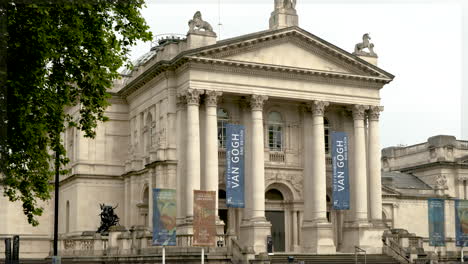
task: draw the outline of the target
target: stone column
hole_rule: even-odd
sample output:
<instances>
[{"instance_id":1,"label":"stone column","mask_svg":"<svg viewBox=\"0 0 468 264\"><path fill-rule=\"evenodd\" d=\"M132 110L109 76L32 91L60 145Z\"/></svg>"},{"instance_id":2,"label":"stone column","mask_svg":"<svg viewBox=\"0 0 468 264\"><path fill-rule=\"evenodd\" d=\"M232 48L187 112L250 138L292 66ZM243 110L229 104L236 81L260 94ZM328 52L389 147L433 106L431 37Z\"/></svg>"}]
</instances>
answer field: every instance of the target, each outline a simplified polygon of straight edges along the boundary
<instances>
[{"instance_id":1,"label":"stone column","mask_svg":"<svg viewBox=\"0 0 468 264\"><path fill-rule=\"evenodd\" d=\"M249 251L257 253L266 252L266 238L270 233L271 224L265 219L265 181L264 168L263 115L263 104L269 97L261 95L252 95L250 103L252 112L252 130L251 134L252 139L251 154L251 177L245 178L245 184L250 185L251 191L246 194L246 208L249 208L248 217L241 225L241 240ZM248 137L251 135L246 135Z\"/></svg>"},{"instance_id":2,"label":"stone column","mask_svg":"<svg viewBox=\"0 0 468 264\"><path fill-rule=\"evenodd\" d=\"M252 154L252 171L250 179L246 179L252 187L252 210L251 215L252 219L260 218L261 219L265 217L265 185L264 162L264 149L263 112L263 104L268 98L267 96L253 95L251 99L252 117L252 146L251 150Z\"/></svg>"},{"instance_id":3,"label":"stone column","mask_svg":"<svg viewBox=\"0 0 468 264\"><path fill-rule=\"evenodd\" d=\"M179 226L184 223L186 215L185 208L185 164L184 159L185 161L186 143L185 145L186 133L185 125L186 115L185 111L186 109L186 102L185 97L182 93L177 96L177 114L176 127L177 125L176 133L177 133L176 137L177 142L176 143L177 166L176 177L176 190L177 212L177 225Z\"/></svg>"},{"instance_id":4,"label":"stone column","mask_svg":"<svg viewBox=\"0 0 468 264\"><path fill-rule=\"evenodd\" d=\"M187 113L186 126L187 136L186 134L187 141L186 148L187 146L186 155L186 175L184 185L185 185L186 205L185 211L186 215L186 221L190 226L193 221L193 208L194 190L200 190L200 139L199 116L199 101L202 91L193 89L188 89L185 94L185 97L187 101Z\"/></svg>"},{"instance_id":5,"label":"stone column","mask_svg":"<svg viewBox=\"0 0 468 264\"><path fill-rule=\"evenodd\" d=\"M364 123L365 111L369 107L362 105L356 105L352 108L352 112L354 121L354 150L353 154L354 158L354 172L351 190L355 198L354 200L355 214L353 218L353 222L368 222L367 203L368 202L367 195L367 177L366 173L367 169L365 150L365 136Z\"/></svg>"},{"instance_id":6,"label":"stone column","mask_svg":"<svg viewBox=\"0 0 468 264\"><path fill-rule=\"evenodd\" d=\"M201 185L201 190L212 191L216 191L216 197L215 208L217 232L219 234L224 234L224 223L219 219L218 212L218 151L217 128L217 100L222 94L222 92L212 91L206 91L205 100L206 113L205 128L205 155L204 159L205 173L202 178Z\"/></svg>"},{"instance_id":7,"label":"stone column","mask_svg":"<svg viewBox=\"0 0 468 264\"><path fill-rule=\"evenodd\" d=\"M368 157L369 167L369 183L370 205L370 211L371 221L381 224L382 216L382 204L381 181L381 157L380 142L379 119L380 112L384 109L380 106L371 106L369 112L369 153Z\"/></svg>"},{"instance_id":8,"label":"stone column","mask_svg":"<svg viewBox=\"0 0 468 264\"><path fill-rule=\"evenodd\" d=\"M333 239L332 225L327 221L326 214L326 166L324 136L324 114L325 108L330 103L319 101L311 102L312 118L308 112L305 113L304 124L304 192L304 220L302 228L303 237L302 246L304 252L324 254L334 253L336 250Z\"/></svg>"}]
</instances>

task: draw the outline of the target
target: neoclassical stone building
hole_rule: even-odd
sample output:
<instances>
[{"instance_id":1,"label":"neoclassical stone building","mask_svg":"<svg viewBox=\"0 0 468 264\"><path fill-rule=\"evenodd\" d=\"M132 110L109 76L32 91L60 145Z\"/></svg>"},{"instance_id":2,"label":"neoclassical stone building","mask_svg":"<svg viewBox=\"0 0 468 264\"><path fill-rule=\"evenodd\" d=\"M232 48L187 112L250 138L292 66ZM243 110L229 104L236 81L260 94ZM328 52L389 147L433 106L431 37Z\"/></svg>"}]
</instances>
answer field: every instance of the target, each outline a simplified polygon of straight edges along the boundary
<instances>
[{"instance_id":1,"label":"neoclassical stone building","mask_svg":"<svg viewBox=\"0 0 468 264\"><path fill-rule=\"evenodd\" d=\"M458 140L453 136L440 135L428 138L427 142L414 145L389 147L382 150L382 164L383 170L382 174L383 194L383 213L387 227L402 228L423 238L425 250L435 250L429 246L428 207L427 198L445 198L445 226L446 246L438 250L446 251L459 252L461 247L455 247L455 216L454 199L468 199L468 141Z\"/></svg>"},{"instance_id":2,"label":"neoclassical stone building","mask_svg":"<svg viewBox=\"0 0 468 264\"><path fill-rule=\"evenodd\" d=\"M98 230L100 203L114 205L122 226L132 230L152 230L152 188L171 188L177 190L177 221L178 245L189 246L193 232L193 190L212 190L218 193L218 230L227 245L233 238L241 248L256 254L265 252L267 236L272 234L275 251L320 253L353 252L356 245L372 253L381 252L382 244L381 235L386 227L382 217L381 155L379 134L380 90L395 77L377 66L377 58L366 38L350 53L298 27L295 1L276 0L268 30L219 41L209 25L198 14L192 19L186 38L162 38L150 51L137 61L134 69L125 72L112 89L111 106L105 111L110 120L98 126L95 140L85 139L81 132L71 127L63 136L70 159L70 174L61 178L59 231L63 239L82 236L83 232ZM228 122L246 126L245 209L226 208L225 199L225 127ZM351 211L335 211L331 209L331 178L330 131L348 132L349 138L349 160ZM30 234L31 243L49 243L53 214L52 206L48 205L49 214L42 219L41 230L30 231L29 227L17 231ZM15 220L21 216L8 213L0 216ZM78 106L67 111L78 119ZM72 247L72 243L62 242L63 250ZM34 237L45 240L37 242ZM371 52L362 51L367 47Z\"/></svg>"}]
</instances>

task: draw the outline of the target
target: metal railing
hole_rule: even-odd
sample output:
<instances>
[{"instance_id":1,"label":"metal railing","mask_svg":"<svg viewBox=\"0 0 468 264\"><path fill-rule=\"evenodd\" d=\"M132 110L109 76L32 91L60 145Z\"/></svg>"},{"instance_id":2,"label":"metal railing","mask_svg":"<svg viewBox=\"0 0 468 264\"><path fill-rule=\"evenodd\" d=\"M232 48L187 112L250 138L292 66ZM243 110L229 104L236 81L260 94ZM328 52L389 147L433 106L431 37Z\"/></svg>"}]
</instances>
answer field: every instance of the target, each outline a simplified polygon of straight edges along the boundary
<instances>
[{"instance_id":1,"label":"metal railing","mask_svg":"<svg viewBox=\"0 0 468 264\"><path fill-rule=\"evenodd\" d=\"M357 253L364 253L364 264L368 263L367 262L367 254L366 250L363 249L357 246L353 247L355 248L355 264L359 263L358 262L358 256L359 254Z\"/></svg>"}]
</instances>

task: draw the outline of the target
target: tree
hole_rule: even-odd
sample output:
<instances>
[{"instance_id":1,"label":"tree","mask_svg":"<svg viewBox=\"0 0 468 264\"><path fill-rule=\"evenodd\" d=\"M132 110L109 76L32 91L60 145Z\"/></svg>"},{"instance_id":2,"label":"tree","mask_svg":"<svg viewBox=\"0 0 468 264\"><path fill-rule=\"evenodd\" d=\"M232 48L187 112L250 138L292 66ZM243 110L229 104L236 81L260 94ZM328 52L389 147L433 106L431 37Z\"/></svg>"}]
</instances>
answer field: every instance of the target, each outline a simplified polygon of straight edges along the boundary
<instances>
[{"instance_id":1,"label":"tree","mask_svg":"<svg viewBox=\"0 0 468 264\"><path fill-rule=\"evenodd\" d=\"M15 1L9 0L2 11L6 11L7 23L6 42L7 59L6 102L7 136L1 141L0 152L3 162L1 183L10 201L21 201L24 213L32 225L38 225L37 217L44 211L38 204L39 200L50 199L51 181L53 177L55 153L58 153L60 165L63 167L68 161L60 135L67 126L74 126L83 131L86 137L95 137L94 130L99 122L107 120L104 113L109 95L108 90L115 79L119 77L118 69L123 65L129 65L129 49L138 40L149 41L152 36L147 25L140 12L145 0L115 0L65 1L59 2L50 0L36 4L16 4ZM77 122L64 112L64 108L80 104L80 118Z\"/></svg>"}]
</instances>

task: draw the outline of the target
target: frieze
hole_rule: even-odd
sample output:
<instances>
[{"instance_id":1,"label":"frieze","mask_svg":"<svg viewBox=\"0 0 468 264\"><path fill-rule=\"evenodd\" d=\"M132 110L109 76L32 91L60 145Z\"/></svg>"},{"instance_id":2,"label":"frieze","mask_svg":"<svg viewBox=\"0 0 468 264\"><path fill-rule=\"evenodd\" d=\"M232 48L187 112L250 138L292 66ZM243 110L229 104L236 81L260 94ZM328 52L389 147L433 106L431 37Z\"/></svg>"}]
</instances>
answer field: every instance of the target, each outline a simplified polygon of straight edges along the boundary
<instances>
[{"instance_id":1,"label":"frieze","mask_svg":"<svg viewBox=\"0 0 468 264\"><path fill-rule=\"evenodd\" d=\"M222 96L222 92L216 91L208 91L208 89L205 93L205 104L208 106L216 107L218 102L218 99Z\"/></svg>"},{"instance_id":2,"label":"frieze","mask_svg":"<svg viewBox=\"0 0 468 264\"><path fill-rule=\"evenodd\" d=\"M350 75L339 73L322 72L308 69L300 69L296 68L294 69L284 66L262 66L258 65L256 68L251 65L247 65L241 64L234 67L225 63L218 62L218 63L207 60L201 60L191 66L195 69L220 72L233 73L257 76L274 77L278 77L284 79L289 79L309 81L313 81L318 83L338 85L344 85L359 88L380 88L387 82L381 78L377 78L366 76L354 75Z\"/></svg>"},{"instance_id":3,"label":"frieze","mask_svg":"<svg viewBox=\"0 0 468 264\"><path fill-rule=\"evenodd\" d=\"M446 175L442 174L438 175L437 175L436 179L435 183L436 181L436 187L440 189L446 189L447 187L447 179Z\"/></svg>"},{"instance_id":4,"label":"frieze","mask_svg":"<svg viewBox=\"0 0 468 264\"><path fill-rule=\"evenodd\" d=\"M268 100L268 96L264 95L257 95L253 94L255 95L251 95L250 105L252 109L253 110L262 111L264 103Z\"/></svg>"}]
</instances>

